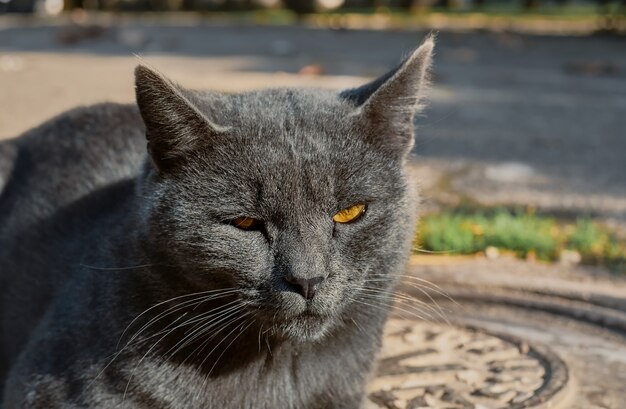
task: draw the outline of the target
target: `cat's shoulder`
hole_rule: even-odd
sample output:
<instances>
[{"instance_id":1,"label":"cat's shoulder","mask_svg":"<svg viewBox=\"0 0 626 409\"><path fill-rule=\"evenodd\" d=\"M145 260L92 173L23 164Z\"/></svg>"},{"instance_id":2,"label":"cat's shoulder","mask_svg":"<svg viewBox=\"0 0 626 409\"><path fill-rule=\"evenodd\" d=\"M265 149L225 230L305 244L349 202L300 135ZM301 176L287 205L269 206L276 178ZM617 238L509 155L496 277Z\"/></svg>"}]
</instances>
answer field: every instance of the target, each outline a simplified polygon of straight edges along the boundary
<instances>
[{"instance_id":1,"label":"cat's shoulder","mask_svg":"<svg viewBox=\"0 0 626 409\"><path fill-rule=\"evenodd\" d=\"M11 224L20 224L21 216L30 219L36 216L43 217L97 189L134 176L138 171L145 155L145 129L136 105L109 103L76 108L60 114L16 138L0 142L0 209L11 215Z\"/></svg>"},{"instance_id":2,"label":"cat's shoulder","mask_svg":"<svg viewBox=\"0 0 626 409\"><path fill-rule=\"evenodd\" d=\"M94 105L71 109L56 116L15 138L0 142L0 158L4 164L0 180L8 181L11 177L36 176L59 172L70 168L74 170L82 165L106 166L109 161L113 160L118 168L131 163L136 164L138 157L143 155L145 148L145 135L144 126L135 104L102 103Z\"/></svg>"},{"instance_id":3,"label":"cat's shoulder","mask_svg":"<svg viewBox=\"0 0 626 409\"><path fill-rule=\"evenodd\" d=\"M77 107L59 114L25 133L15 140L21 146L35 149L43 143L52 143L58 146L65 147L85 141L94 142L98 140L107 140L124 139L139 133L143 134L143 124L136 105L132 104L106 103L101 103L93 105Z\"/></svg>"}]
</instances>

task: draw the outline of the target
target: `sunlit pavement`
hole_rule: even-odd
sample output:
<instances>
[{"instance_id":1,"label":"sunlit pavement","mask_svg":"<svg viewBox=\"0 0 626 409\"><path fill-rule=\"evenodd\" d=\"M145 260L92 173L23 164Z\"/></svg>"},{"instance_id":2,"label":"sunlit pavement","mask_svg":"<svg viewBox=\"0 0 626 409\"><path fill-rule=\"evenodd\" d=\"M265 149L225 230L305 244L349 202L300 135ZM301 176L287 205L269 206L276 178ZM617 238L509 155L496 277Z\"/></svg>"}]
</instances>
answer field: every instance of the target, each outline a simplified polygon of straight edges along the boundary
<instances>
[{"instance_id":1,"label":"sunlit pavement","mask_svg":"<svg viewBox=\"0 0 626 409\"><path fill-rule=\"evenodd\" d=\"M371 408L403 409L408 408L457 408L472 409L499 408L520 409L524 408L581 409L600 408L621 409L626 399L626 311L626 281L590 267L568 267L504 258L496 260L481 258L438 257L425 260L418 256L412 259L405 279L396 296L395 318L389 322L377 375L370 384L369 393Z\"/></svg>"}]
</instances>

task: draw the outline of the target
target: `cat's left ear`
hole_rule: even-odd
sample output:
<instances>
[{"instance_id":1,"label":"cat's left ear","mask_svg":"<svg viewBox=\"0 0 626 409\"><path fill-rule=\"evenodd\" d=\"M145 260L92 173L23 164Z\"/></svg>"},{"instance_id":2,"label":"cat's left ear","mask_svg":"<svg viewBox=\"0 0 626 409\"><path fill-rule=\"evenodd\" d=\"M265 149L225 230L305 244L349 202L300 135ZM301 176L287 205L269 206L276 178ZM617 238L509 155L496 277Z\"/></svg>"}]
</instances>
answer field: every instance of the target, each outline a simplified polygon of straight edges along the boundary
<instances>
[{"instance_id":1,"label":"cat's left ear","mask_svg":"<svg viewBox=\"0 0 626 409\"><path fill-rule=\"evenodd\" d=\"M371 143L395 157L404 159L413 146L414 140L414 128L413 121L415 114L419 112L422 107L424 92L428 85L428 75L431 64L434 45L434 36L429 36L420 47L416 50L397 67L379 78L358 88L347 90L341 93L341 97L357 105L354 115L363 131L364 137Z\"/></svg>"}]
</instances>

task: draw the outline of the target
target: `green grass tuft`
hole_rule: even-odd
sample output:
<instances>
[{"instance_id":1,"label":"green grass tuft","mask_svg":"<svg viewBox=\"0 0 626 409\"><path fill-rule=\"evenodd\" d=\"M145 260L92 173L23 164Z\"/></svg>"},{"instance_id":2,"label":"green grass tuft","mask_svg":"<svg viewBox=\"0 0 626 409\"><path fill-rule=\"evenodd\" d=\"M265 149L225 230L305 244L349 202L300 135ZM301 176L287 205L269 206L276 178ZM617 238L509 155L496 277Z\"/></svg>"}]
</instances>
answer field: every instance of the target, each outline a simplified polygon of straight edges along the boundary
<instances>
[{"instance_id":1,"label":"green grass tuft","mask_svg":"<svg viewBox=\"0 0 626 409\"><path fill-rule=\"evenodd\" d=\"M619 271L626 271L626 245L610 230L595 223L587 218L579 219L574 225L558 223L553 217L538 215L531 211L497 209L489 211L473 211L461 210L456 212L448 211L424 216L418 228L418 247L429 251L456 254L470 254L482 251L491 246L514 253L520 257L533 256L543 260L557 260L563 250L573 250L580 253L583 263L606 266Z\"/></svg>"}]
</instances>

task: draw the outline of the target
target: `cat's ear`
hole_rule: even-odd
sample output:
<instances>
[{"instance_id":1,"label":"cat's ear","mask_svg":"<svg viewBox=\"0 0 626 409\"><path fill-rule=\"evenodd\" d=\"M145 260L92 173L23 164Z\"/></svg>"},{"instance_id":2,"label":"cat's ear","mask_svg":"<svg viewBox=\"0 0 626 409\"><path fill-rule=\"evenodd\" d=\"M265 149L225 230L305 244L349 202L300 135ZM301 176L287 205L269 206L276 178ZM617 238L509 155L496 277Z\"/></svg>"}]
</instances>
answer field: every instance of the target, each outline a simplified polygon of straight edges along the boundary
<instances>
[{"instance_id":1,"label":"cat's ear","mask_svg":"<svg viewBox=\"0 0 626 409\"><path fill-rule=\"evenodd\" d=\"M166 172L185 160L186 155L202 141L224 132L225 128L212 123L198 108L198 101L192 92L188 91L164 77L154 70L143 65L138 65L135 70L135 86L137 103L146 128L146 135L148 142L148 151L154 165L160 173Z\"/></svg>"},{"instance_id":2,"label":"cat's ear","mask_svg":"<svg viewBox=\"0 0 626 409\"><path fill-rule=\"evenodd\" d=\"M428 77L434 45L434 38L430 35L420 47L414 51L394 69L377 79L358 88L347 90L341 93L341 97L353 103L358 107L354 115L362 127L364 136L370 142L396 157L404 158L412 148L414 141L414 128L413 121L415 114L419 112L422 107L424 92L428 85Z\"/></svg>"}]
</instances>

